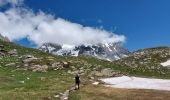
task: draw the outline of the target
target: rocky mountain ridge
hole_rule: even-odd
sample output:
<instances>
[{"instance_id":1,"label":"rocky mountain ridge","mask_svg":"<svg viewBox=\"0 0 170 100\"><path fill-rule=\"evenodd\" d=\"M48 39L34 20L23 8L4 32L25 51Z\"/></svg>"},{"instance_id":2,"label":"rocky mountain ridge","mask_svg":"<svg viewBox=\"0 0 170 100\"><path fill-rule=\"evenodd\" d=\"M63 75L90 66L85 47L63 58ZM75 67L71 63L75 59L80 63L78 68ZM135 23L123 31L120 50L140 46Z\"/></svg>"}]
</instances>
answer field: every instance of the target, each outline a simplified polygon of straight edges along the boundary
<instances>
[{"instance_id":1,"label":"rocky mountain ridge","mask_svg":"<svg viewBox=\"0 0 170 100\"><path fill-rule=\"evenodd\" d=\"M45 43L38 49L40 50L57 55L66 56L73 56L86 55L94 57L101 59L112 61L120 59L128 56L131 53L128 50L122 47L121 43L111 43L107 44L109 43L101 44L103 43L97 44L84 44L76 46L70 45L62 45L51 43Z\"/></svg>"}]
</instances>

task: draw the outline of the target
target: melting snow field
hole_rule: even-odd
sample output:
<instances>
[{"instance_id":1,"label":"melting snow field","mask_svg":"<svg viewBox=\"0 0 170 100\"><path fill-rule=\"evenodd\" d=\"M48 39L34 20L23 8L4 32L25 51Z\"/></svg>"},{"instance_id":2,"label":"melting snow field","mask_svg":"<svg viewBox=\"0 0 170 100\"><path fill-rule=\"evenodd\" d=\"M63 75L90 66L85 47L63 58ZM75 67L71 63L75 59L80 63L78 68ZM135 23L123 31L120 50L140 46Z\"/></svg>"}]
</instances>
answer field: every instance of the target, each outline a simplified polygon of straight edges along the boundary
<instances>
[{"instance_id":1,"label":"melting snow field","mask_svg":"<svg viewBox=\"0 0 170 100\"><path fill-rule=\"evenodd\" d=\"M170 66L170 60L167 61L160 64L163 66Z\"/></svg>"},{"instance_id":2,"label":"melting snow field","mask_svg":"<svg viewBox=\"0 0 170 100\"><path fill-rule=\"evenodd\" d=\"M122 76L123 77L118 77L110 78L100 79L104 82L111 85L107 85L109 86L117 88L121 88L136 89L148 89L163 90L170 91L170 80L160 79L143 78L138 77L134 77Z\"/></svg>"}]
</instances>

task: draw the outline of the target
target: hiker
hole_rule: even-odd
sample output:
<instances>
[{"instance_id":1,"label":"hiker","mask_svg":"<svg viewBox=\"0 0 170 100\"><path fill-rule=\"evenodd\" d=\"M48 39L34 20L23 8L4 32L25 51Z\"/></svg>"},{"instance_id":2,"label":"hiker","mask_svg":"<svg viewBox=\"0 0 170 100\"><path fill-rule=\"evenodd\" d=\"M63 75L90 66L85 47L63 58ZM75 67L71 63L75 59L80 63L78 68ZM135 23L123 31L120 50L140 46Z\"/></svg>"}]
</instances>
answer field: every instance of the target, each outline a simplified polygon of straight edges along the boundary
<instances>
[{"instance_id":1,"label":"hiker","mask_svg":"<svg viewBox=\"0 0 170 100\"><path fill-rule=\"evenodd\" d=\"M76 74L75 79L76 88L74 89L79 89L80 82L80 78L78 74Z\"/></svg>"}]
</instances>

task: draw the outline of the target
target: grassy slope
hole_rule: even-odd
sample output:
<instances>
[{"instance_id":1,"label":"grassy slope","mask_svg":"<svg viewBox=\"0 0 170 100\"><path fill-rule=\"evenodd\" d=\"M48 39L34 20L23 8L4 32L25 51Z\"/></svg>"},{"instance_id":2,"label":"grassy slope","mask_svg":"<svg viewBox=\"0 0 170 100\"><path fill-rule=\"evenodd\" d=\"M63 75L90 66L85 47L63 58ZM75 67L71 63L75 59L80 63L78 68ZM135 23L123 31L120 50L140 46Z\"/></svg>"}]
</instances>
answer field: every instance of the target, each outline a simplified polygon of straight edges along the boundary
<instances>
[{"instance_id":1,"label":"grassy slope","mask_svg":"<svg viewBox=\"0 0 170 100\"><path fill-rule=\"evenodd\" d=\"M169 80L170 76L170 69L167 67L162 67L160 63L167 61L170 57L170 47L158 47L154 48L151 48L139 50L134 53L138 53L141 55L136 58L136 56L132 56L125 58L122 59L115 62L119 67L121 66L124 67L128 68L125 70L127 71L129 75L138 76L149 77L164 78L168 78ZM130 64L125 64L125 62L128 63ZM134 66L138 66L136 67L134 69ZM144 53L145 54L140 54L140 53ZM148 63L145 63L146 62Z\"/></svg>"},{"instance_id":2,"label":"grassy slope","mask_svg":"<svg viewBox=\"0 0 170 100\"><path fill-rule=\"evenodd\" d=\"M11 69L12 68L1 68L0 71L0 99L5 100L21 100L25 99L34 100L41 100L49 97L52 99L54 99L54 95L58 94L64 91L69 88L73 84L72 81L72 77L69 75L63 75L63 72L61 71L51 71L47 73L36 73L28 71L24 72L16 72ZM24 81L24 83L20 83L23 81ZM29 78L31 79L28 79Z\"/></svg>"},{"instance_id":3,"label":"grassy slope","mask_svg":"<svg viewBox=\"0 0 170 100\"><path fill-rule=\"evenodd\" d=\"M66 89L70 88L73 84L73 82L72 75L66 73L65 70L54 71L50 70L49 72L45 73L37 73L29 71L18 71L14 70L17 68L13 67L5 67L5 63L6 64L13 62L17 63L17 65L21 66L23 65L19 60L17 57L7 56L3 57L1 57L0 61L1 65L0 70L0 99L5 100L21 100L25 99L32 100L40 100L49 98L54 99L54 95L58 94L65 91ZM16 45L12 43L8 43L0 41L0 45L4 45L4 49L7 51L14 49L17 49L18 55L21 56L26 54L30 54L35 56L37 57L41 57L43 58L41 62L38 63L42 64L46 64L48 63L48 59L46 59L46 57L51 56L53 56L52 55L44 53L40 51L33 49L23 47ZM55 61L56 60L61 60L65 58L60 57L56 57ZM21 82L25 81L24 82L24 83Z\"/></svg>"},{"instance_id":4,"label":"grassy slope","mask_svg":"<svg viewBox=\"0 0 170 100\"><path fill-rule=\"evenodd\" d=\"M5 100L32 100L53 99L57 99L53 96L59 94L74 85L73 81L74 83L73 76L71 75L66 73L68 69L55 71L51 70L50 70L46 73L37 73L29 71L15 71L16 67L5 67L5 63L6 64L13 62L17 63L18 67L23 65L17 57L8 56L6 57L2 57L0 60L0 66L1 64L0 71L0 99ZM23 47L16 45L12 43L8 43L0 41L0 45L4 45L6 51L8 51L12 49L17 49L18 53L19 56L27 54L30 54L43 59L42 60L42 61L37 63L42 64L47 64L47 66L49 62L47 58L47 57L52 56L54 57L56 61L71 61L69 60L76 61L85 61L90 64L95 66L96 65L100 65L104 68L108 67L111 68L116 71L120 71L127 74L132 75L144 76L148 77L153 76L166 78L170 78L170 74L162 75L158 74L160 73L148 72L142 73L139 71L134 71L129 68L126 66L122 66L119 64L112 62L105 61L96 59L91 57L84 56L76 57L66 57L54 56L50 54L44 53L38 50ZM82 76L81 79L83 80L82 82L83 86L80 91L74 92L71 93L70 98L72 100L80 99L85 100L94 100L98 98L102 100L111 98L115 97L115 100L118 100L127 99L127 96L134 96L139 95L139 98L143 96L139 94L141 90L131 91L107 88L107 89L103 88L105 87L89 85L90 82L87 81L86 77ZM167 96L167 93L162 92L164 93L160 94L163 98ZM148 93L148 99L152 91L150 91L145 93L146 96ZM84 68L84 65L76 64L74 66L78 67L83 66ZM158 94L161 92L155 92L152 94ZM124 92L124 95L120 94ZM21 82L24 81L24 83ZM26 79L29 78L31 79Z\"/></svg>"}]
</instances>

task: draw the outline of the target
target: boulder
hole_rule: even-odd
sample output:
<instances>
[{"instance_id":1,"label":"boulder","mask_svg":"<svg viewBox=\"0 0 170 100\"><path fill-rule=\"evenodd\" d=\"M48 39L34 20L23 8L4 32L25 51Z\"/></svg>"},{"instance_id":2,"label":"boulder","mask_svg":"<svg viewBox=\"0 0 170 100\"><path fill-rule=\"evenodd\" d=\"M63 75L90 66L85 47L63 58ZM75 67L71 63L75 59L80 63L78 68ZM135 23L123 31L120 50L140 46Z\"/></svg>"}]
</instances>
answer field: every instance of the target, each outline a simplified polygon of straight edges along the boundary
<instances>
[{"instance_id":1,"label":"boulder","mask_svg":"<svg viewBox=\"0 0 170 100\"><path fill-rule=\"evenodd\" d=\"M51 67L54 68L62 68L63 66L61 62L55 62L57 63L53 63Z\"/></svg>"},{"instance_id":2,"label":"boulder","mask_svg":"<svg viewBox=\"0 0 170 100\"><path fill-rule=\"evenodd\" d=\"M70 70L68 70L67 72L68 74L72 74L74 73Z\"/></svg>"},{"instance_id":3,"label":"boulder","mask_svg":"<svg viewBox=\"0 0 170 100\"><path fill-rule=\"evenodd\" d=\"M8 52L8 54L13 56L17 55L17 50L15 49L11 50Z\"/></svg>"},{"instance_id":4,"label":"boulder","mask_svg":"<svg viewBox=\"0 0 170 100\"><path fill-rule=\"evenodd\" d=\"M69 68L70 66L70 62L62 62L63 64L64 69L65 68Z\"/></svg>"},{"instance_id":5,"label":"boulder","mask_svg":"<svg viewBox=\"0 0 170 100\"><path fill-rule=\"evenodd\" d=\"M20 58L25 59L34 58L36 58L32 55L27 54L29 55L24 55Z\"/></svg>"},{"instance_id":6,"label":"boulder","mask_svg":"<svg viewBox=\"0 0 170 100\"><path fill-rule=\"evenodd\" d=\"M103 75L101 72L97 71L92 71L89 75L89 77L95 76L98 77L102 77Z\"/></svg>"},{"instance_id":7,"label":"boulder","mask_svg":"<svg viewBox=\"0 0 170 100\"><path fill-rule=\"evenodd\" d=\"M14 63L10 63L8 64L4 65L6 66L8 66L13 67L17 65Z\"/></svg>"},{"instance_id":8,"label":"boulder","mask_svg":"<svg viewBox=\"0 0 170 100\"><path fill-rule=\"evenodd\" d=\"M16 71L27 71L27 68L17 68Z\"/></svg>"},{"instance_id":9,"label":"boulder","mask_svg":"<svg viewBox=\"0 0 170 100\"><path fill-rule=\"evenodd\" d=\"M50 56L47 58L49 61L54 61L56 59L54 57Z\"/></svg>"},{"instance_id":10,"label":"boulder","mask_svg":"<svg viewBox=\"0 0 170 100\"><path fill-rule=\"evenodd\" d=\"M104 76L110 77L114 75L115 74L112 69L108 68L103 69L101 70L101 74Z\"/></svg>"},{"instance_id":11,"label":"boulder","mask_svg":"<svg viewBox=\"0 0 170 100\"><path fill-rule=\"evenodd\" d=\"M4 45L0 45L0 48L4 48Z\"/></svg>"},{"instance_id":12,"label":"boulder","mask_svg":"<svg viewBox=\"0 0 170 100\"><path fill-rule=\"evenodd\" d=\"M37 58L32 55L25 55L21 57L23 62L26 63L28 63L33 62L38 60L38 58Z\"/></svg>"},{"instance_id":13,"label":"boulder","mask_svg":"<svg viewBox=\"0 0 170 100\"><path fill-rule=\"evenodd\" d=\"M46 77L40 77L41 82L42 81L45 81L46 79Z\"/></svg>"},{"instance_id":14,"label":"boulder","mask_svg":"<svg viewBox=\"0 0 170 100\"><path fill-rule=\"evenodd\" d=\"M0 51L0 56L5 56L5 53L1 52Z\"/></svg>"},{"instance_id":15,"label":"boulder","mask_svg":"<svg viewBox=\"0 0 170 100\"><path fill-rule=\"evenodd\" d=\"M0 49L0 56L5 56L7 53L7 51L1 48Z\"/></svg>"},{"instance_id":16,"label":"boulder","mask_svg":"<svg viewBox=\"0 0 170 100\"><path fill-rule=\"evenodd\" d=\"M34 65L29 68L29 69L33 71L34 72L47 72L48 68L48 66L46 65L40 66L42 65Z\"/></svg>"},{"instance_id":17,"label":"boulder","mask_svg":"<svg viewBox=\"0 0 170 100\"><path fill-rule=\"evenodd\" d=\"M102 69L101 71L96 71L96 70L91 72L89 75L89 77L95 76L98 77L110 77L115 76L120 73L116 72L113 71L113 70L109 68L104 68L106 69Z\"/></svg>"}]
</instances>

